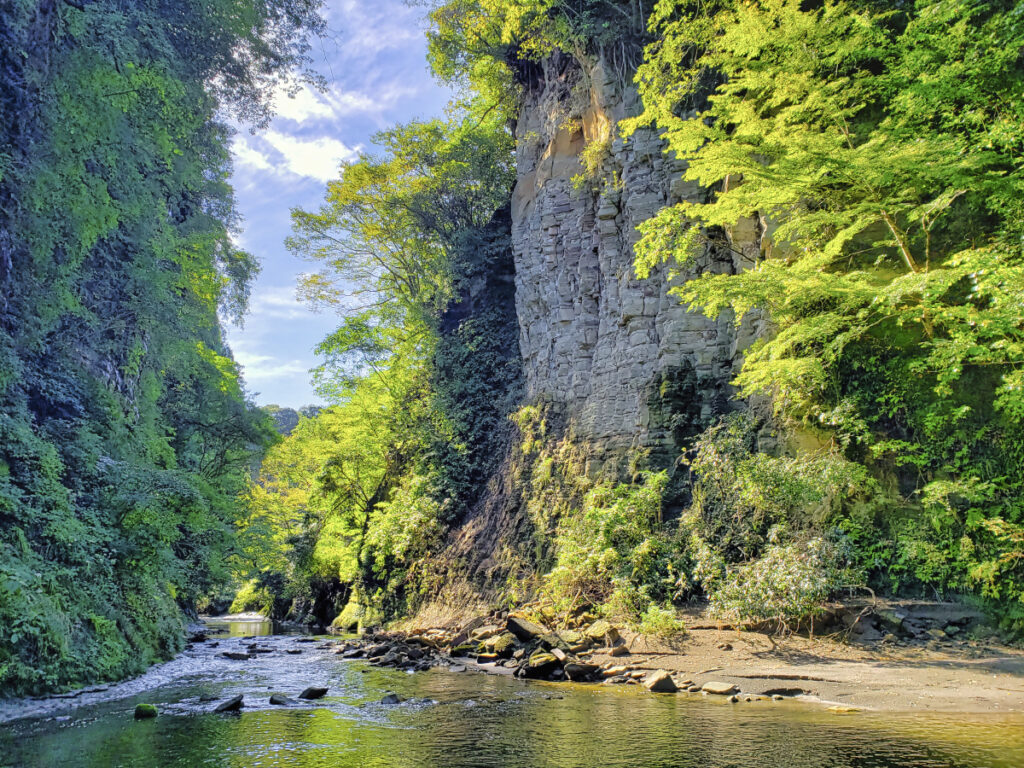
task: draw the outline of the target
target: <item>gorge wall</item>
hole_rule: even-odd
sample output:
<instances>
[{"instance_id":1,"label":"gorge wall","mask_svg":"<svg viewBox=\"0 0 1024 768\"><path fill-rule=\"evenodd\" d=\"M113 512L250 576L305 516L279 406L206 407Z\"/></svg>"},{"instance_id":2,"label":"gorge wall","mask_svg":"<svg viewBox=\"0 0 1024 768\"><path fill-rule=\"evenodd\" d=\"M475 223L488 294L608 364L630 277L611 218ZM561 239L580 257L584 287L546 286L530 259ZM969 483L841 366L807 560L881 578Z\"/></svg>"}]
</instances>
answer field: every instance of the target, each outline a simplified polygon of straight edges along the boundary
<instances>
[{"instance_id":1,"label":"gorge wall","mask_svg":"<svg viewBox=\"0 0 1024 768\"><path fill-rule=\"evenodd\" d=\"M590 447L587 475L619 470L629 449L648 448L658 464L670 463L682 442L730 407L728 383L739 351L750 338L746 328L737 333L728 317L712 320L687 310L668 292L674 283L705 271L722 272L741 268L742 255L707 250L687 272L671 279L663 269L640 281L634 276L633 247L639 237L636 227L666 205L701 198L707 192L682 178L685 164L665 154L663 142L649 129L638 130L628 141L618 136L617 122L641 111L636 90L598 64L589 68L559 54L544 61L537 81L529 87L517 126L517 178L512 201L512 242L515 261L516 302L528 400L553 403L564 410L574 439ZM754 229L744 234L749 242L736 250L757 252Z\"/></svg>"},{"instance_id":2,"label":"gorge wall","mask_svg":"<svg viewBox=\"0 0 1024 768\"><path fill-rule=\"evenodd\" d=\"M672 287L705 271L726 272L748 267L761 251L761 229L753 218L743 230L727 233L733 247L727 251L707 249L688 269L672 277L662 268L643 281L635 278L633 246L640 236L635 227L666 205L699 198L708 192L682 178L686 165L664 153L665 145L651 130L638 130L628 141L620 137L616 123L641 111L637 91L599 64L588 68L568 56L556 55L540 64L538 77L528 86L516 128L517 178L511 200L511 250L524 389L523 404L540 406L544 414L543 440L526 435L537 425L508 436L505 454L461 524L452 530L446 552L434 563L443 598L424 606L420 618L450 616L453 606L482 605L506 588L511 576L528 580L545 571L558 510L579 502L577 475L622 481L637 467L676 468L683 445L720 415L736 407L729 384L743 349L761 329L753 317L735 329L730 316L712 320L688 310L669 292Z\"/></svg>"}]
</instances>

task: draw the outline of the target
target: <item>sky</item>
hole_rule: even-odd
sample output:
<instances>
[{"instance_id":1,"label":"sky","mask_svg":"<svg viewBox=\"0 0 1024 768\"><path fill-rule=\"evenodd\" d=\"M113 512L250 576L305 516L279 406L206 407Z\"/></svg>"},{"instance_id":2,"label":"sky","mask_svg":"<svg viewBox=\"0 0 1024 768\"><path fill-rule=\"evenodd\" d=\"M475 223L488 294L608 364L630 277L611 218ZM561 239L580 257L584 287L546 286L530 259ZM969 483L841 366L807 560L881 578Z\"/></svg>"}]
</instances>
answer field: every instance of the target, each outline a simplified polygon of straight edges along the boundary
<instances>
[{"instance_id":1,"label":"sky","mask_svg":"<svg viewBox=\"0 0 1024 768\"><path fill-rule=\"evenodd\" d=\"M401 0L326 0L325 14L330 28L327 39L313 41L314 66L329 82L324 94L307 88L291 99L283 91L274 97L277 115L268 128L253 134L241 128L233 141L234 179L237 207L244 219L236 242L259 259L262 269L253 286L249 311L242 326L227 326L227 341L242 368L247 388L259 405L274 404L293 408L322 402L311 386L309 370L319 362L313 350L317 343L338 325L338 317L330 312L315 312L295 299L298 276L316 267L289 253L283 242L290 233L291 208L317 209L323 199L327 181L338 177L340 165L355 158L360 151L373 151L372 134L397 123L441 115L451 94L433 80L427 68L422 7L409 7Z\"/></svg>"}]
</instances>

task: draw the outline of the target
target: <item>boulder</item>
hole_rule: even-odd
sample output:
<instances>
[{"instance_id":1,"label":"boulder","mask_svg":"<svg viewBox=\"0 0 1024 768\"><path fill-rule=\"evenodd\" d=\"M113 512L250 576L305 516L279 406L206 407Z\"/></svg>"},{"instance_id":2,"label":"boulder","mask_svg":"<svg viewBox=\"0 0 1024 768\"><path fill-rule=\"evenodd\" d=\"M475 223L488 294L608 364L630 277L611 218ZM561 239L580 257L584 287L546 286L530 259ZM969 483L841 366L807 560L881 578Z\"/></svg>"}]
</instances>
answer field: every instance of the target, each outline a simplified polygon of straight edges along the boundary
<instances>
[{"instance_id":1,"label":"boulder","mask_svg":"<svg viewBox=\"0 0 1024 768\"><path fill-rule=\"evenodd\" d=\"M542 651L538 651L533 654L522 668L523 670L523 676L530 678L539 678L546 677L557 668L559 667L559 662L556 656L550 653Z\"/></svg>"},{"instance_id":2,"label":"boulder","mask_svg":"<svg viewBox=\"0 0 1024 768\"><path fill-rule=\"evenodd\" d=\"M148 719L157 717L158 713L157 707L154 705L146 703L141 703L136 706L134 712L134 719L138 720L143 719Z\"/></svg>"},{"instance_id":3,"label":"boulder","mask_svg":"<svg viewBox=\"0 0 1024 768\"><path fill-rule=\"evenodd\" d=\"M550 650L556 648L558 648L566 652L569 650L569 645L563 641L557 633L546 633L536 638L545 649Z\"/></svg>"},{"instance_id":4,"label":"boulder","mask_svg":"<svg viewBox=\"0 0 1024 768\"><path fill-rule=\"evenodd\" d=\"M731 695L738 692L738 688L734 685L730 683L718 681L709 681L704 684L701 689L704 693L716 695Z\"/></svg>"},{"instance_id":5,"label":"boulder","mask_svg":"<svg viewBox=\"0 0 1024 768\"><path fill-rule=\"evenodd\" d=\"M469 639L476 641L483 641L503 631L501 628L495 625L486 625L473 630L470 634Z\"/></svg>"},{"instance_id":6,"label":"boulder","mask_svg":"<svg viewBox=\"0 0 1024 768\"><path fill-rule=\"evenodd\" d=\"M582 663L570 662L565 665L564 669L568 678L573 681L584 681L589 679L595 675L599 669L598 665Z\"/></svg>"},{"instance_id":7,"label":"boulder","mask_svg":"<svg viewBox=\"0 0 1024 768\"><path fill-rule=\"evenodd\" d=\"M272 694L269 699L269 704L277 706L287 706L295 703L293 700L281 694Z\"/></svg>"},{"instance_id":8,"label":"boulder","mask_svg":"<svg viewBox=\"0 0 1024 768\"><path fill-rule=\"evenodd\" d=\"M608 654L613 657L619 657L623 656L630 655L630 651L625 644L621 644L613 647L609 649Z\"/></svg>"},{"instance_id":9,"label":"boulder","mask_svg":"<svg viewBox=\"0 0 1024 768\"><path fill-rule=\"evenodd\" d=\"M217 706L213 711L217 713L239 711L243 705L243 695L236 695Z\"/></svg>"},{"instance_id":10,"label":"boulder","mask_svg":"<svg viewBox=\"0 0 1024 768\"><path fill-rule=\"evenodd\" d=\"M643 685L652 692L657 693L675 693L678 689L669 672L660 669L650 673L644 678Z\"/></svg>"},{"instance_id":11,"label":"boulder","mask_svg":"<svg viewBox=\"0 0 1024 768\"><path fill-rule=\"evenodd\" d=\"M457 646L467 643L472 632L488 623L488 617L481 616L473 619L461 629L461 631L452 638L450 645Z\"/></svg>"},{"instance_id":12,"label":"boulder","mask_svg":"<svg viewBox=\"0 0 1024 768\"><path fill-rule=\"evenodd\" d=\"M286 649L286 653L290 655L297 655L302 654L302 650L297 648L295 649Z\"/></svg>"},{"instance_id":13,"label":"boulder","mask_svg":"<svg viewBox=\"0 0 1024 768\"><path fill-rule=\"evenodd\" d=\"M506 625L507 631L522 641L528 641L536 637L546 634L547 630L539 625L521 617L510 616L507 620Z\"/></svg>"},{"instance_id":14,"label":"boulder","mask_svg":"<svg viewBox=\"0 0 1024 768\"><path fill-rule=\"evenodd\" d=\"M567 645L574 646L588 643L589 642L583 633L575 630L561 630L556 633Z\"/></svg>"},{"instance_id":15,"label":"boulder","mask_svg":"<svg viewBox=\"0 0 1024 768\"><path fill-rule=\"evenodd\" d=\"M399 704L403 701L397 694L393 692L388 692L380 701L381 704L391 706Z\"/></svg>"},{"instance_id":16,"label":"boulder","mask_svg":"<svg viewBox=\"0 0 1024 768\"><path fill-rule=\"evenodd\" d=\"M508 632L504 632L484 640L484 646L490 652L502 656L511 654L515 643L515 636Z\"/></svg>"},{"instance_id":17,"label":"boulder","mask_svg":"<svg viewBox=\"0 0 1024 768\"><path fill-rule=\"evenodd\" d=\"M619 634L615 627L605 620L601 619L594 622L584 631L587 638L594 642L603 642L610 646L614 645L619 638Z\"/></svg>"},{"instance_id":18,"label":"boulder","mask_svg":"<svg viewBox=\"0 0 1024 768\"><path fill-rule=\"evenodd\" d=\"M329 689L325 687L308 687L300 693L298 698L308 700L318 699L323 697Z\"/></svg>"},{"instance_id":19,"label":"boulder","mask_svg":"<svg viewBox=\"0 0 1024 768\"><path fill-rule=\"evenodd\" d=\"M249 660L253 657L249 653L233 652L222 652L220 656L233 660L238 660L240 661Z\"/></svg>"}]
</instances>

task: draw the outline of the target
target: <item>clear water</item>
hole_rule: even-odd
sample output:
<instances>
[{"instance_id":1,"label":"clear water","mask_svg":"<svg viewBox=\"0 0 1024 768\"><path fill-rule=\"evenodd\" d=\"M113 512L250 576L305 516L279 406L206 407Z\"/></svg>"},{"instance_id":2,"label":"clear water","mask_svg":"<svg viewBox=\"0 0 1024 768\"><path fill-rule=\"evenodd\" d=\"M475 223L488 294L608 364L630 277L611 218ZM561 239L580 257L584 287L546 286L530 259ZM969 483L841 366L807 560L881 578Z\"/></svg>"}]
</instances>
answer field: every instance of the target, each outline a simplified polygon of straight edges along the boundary
<instances>
[{"instance_id":1,"label":"clear water","mask_svg":"<svg viewBox=\"0 0 1024 768\"><path fill-rule=\"evenodd\" d=\"M244 663L223 659L218 652L243 648L252 627L233 626L217 648L199 646L136 680L70 699L0 703L0 766L171 767L261 768L268 765L307 768L640 768L1024 768L1024 716L833 714L816 705L798 702L729 703L693 695L652 695L633 687L568 685L518 681L508 677L437 669L413 675L343 660L294 636L261 636L260 643L278 650ZM308 685L329 685L327 698L286 708L269 706L268 697L274 691L293 696ZM229 697L244 693L245 709L237 714L212 714L217 701L200 701L201 696ZM156 703L162 713L154 720L133 721L133 708L139 702ZM409 700L393 707L379 703L388 690ZM286 648L303 650L298 656L284 653Z\"/></svg>"}]
</instances>

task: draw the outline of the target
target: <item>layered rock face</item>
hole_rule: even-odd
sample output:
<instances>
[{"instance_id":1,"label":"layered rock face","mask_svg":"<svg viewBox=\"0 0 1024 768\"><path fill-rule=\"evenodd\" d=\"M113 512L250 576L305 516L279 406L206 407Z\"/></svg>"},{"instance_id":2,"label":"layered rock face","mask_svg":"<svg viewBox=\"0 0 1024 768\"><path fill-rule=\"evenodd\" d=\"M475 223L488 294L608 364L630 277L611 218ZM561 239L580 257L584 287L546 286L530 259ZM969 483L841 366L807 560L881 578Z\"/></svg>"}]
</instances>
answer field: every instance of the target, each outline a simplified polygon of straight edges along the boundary
<instances>
[{"instance_id":1,"label":"layered rock face","mask_svg":"<svg viewBox=\"0 0 1024 768\"><path fill-rule=\"evenodd\" d=\"M686 165L664 153L664 144L651 130L640 130L627 141L618 137L617 122L641 111L636 90L605 74L602 66L586 69L567 57L554 57L544 63L542 79L530 88L516 129L518 174L512 202L512 234L516 281L516 301L528 400L555 403L567 413L574 438L591 447L588 474L598 473L611 461L620 468L630 448L646 448L667 458L717 414L728 409L729 382L739 348L745 343L726 317L716 321L688 311L668 292L674 283L663 270L642 281L635 278L633 246L640 237L635 227L667 204L702 198L706 191L680 178ZM722 272L742 268L737 256L708 250L678 282L705 271Z\"/></svg>"}]
</instances>

